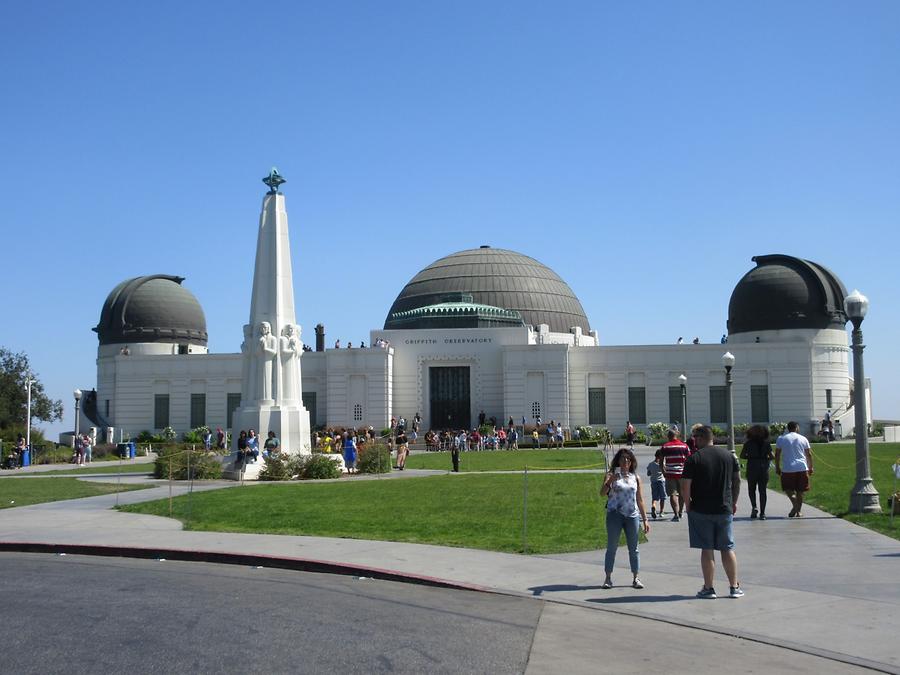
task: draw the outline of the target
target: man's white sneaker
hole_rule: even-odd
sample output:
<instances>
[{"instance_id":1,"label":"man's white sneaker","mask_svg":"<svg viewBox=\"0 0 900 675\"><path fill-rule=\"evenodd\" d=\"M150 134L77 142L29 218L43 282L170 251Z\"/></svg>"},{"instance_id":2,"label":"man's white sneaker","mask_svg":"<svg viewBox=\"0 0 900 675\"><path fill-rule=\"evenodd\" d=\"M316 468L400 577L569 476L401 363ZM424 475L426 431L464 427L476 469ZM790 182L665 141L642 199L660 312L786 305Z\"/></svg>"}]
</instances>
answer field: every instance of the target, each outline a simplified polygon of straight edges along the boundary
<instances>
[{"instance_id":1,"label":"man's white sneaker","mask_svg":"<svg viewBox=\"0 0 900 675\"><path fill-rule=\"evenodd\" d=\"M738 586L734 586L730 587L730 591L729 596L732 598L739 598L744 596L745 594L739 584Z\"/></svg>"}]
</instances>

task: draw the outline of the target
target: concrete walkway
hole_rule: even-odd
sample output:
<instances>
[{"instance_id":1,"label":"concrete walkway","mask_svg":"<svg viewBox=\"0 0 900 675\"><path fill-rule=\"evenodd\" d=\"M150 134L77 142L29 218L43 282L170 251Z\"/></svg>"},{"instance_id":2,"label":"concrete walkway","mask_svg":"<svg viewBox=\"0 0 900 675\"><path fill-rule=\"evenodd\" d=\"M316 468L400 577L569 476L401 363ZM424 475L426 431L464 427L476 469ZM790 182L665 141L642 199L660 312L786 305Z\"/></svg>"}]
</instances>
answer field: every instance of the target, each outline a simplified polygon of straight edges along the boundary
<instances>
[{"instance_id":1,"label":"concrete walkway","mask_svg":"<svg viewBox=\"0 0 900 675\"><path fill-rule=\"evenodd\" d=\"M749 520L749 499L742 493L735 528L740 577L747 596L738 600L727 599L727 581L718 567L716 587L725 597L701 601L693 597L701 585L698 553L687 546L687 522L652 521L649 541L641 546L641 575L645 590L631 590L627 551L620 550L613 579L619 585L610 590L601 589L603 551L547 556L526 556L438 546L330 538L183 531L179 522L164 518L111 511L116 494L0 510L0 546L8 550L28 544L97 546L140 549L146 553L160 550L265 556L335 564L364 575L377 569L409 577L433 577L459 586L528 595L550 602L546 630L535 637L541 653L528 672L544 672L537 664L569 659L568 672L596 671L597 662L572 663L569 644L583 617L564 630L565 620L550 621L566 608L592 609L591 620L614 626L636 621L649 632L667 626L712 649L710 635L726 635L784 648L784 668L814 656L833 660L825 671L846 672L853 665L900 674L900 651L894 641L900 614L900 542L805 506L802 519L787 519L790 503L782 494L769 491L768 521ZM119 494L121 504L168 497L168 486ZM592 644L579 640L577 649L603 653L606 647L599 638ZM409 470L392 474L390 480L436 473ZM220 489L234 484L215 482L195 485L194 490ZM636 448L641 467L647 465L650 448ZM666 654L659 654L656 664L669 670ZM127 476L122 481L148 482L145 477ZM644 672L653 667L643 654L641 661ZM187 486L177 485L174 493L183 495ZM822 660L809 671L823 672Z\"/></svg>"}]
</instances>

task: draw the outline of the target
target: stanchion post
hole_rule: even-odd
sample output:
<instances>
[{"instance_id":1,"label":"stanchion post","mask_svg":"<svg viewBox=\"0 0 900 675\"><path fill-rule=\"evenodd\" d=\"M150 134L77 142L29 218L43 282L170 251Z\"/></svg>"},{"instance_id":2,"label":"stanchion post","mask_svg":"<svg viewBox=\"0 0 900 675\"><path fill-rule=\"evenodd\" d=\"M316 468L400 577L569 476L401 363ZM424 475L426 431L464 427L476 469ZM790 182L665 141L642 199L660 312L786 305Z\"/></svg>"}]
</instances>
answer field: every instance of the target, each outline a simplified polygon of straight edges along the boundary
<instances>
[{"instance_id":1,"label":"stanchion post","mask_svg":"<svg viewBox=\"0 0 900 675\"><path fill-rule=\"evenodd\" d=\"M523 554L527 554L527 513L528 491L528 476L527 463L524 467L523 494Z\"/></svg>"},{"instance_id":2,"label":"stanchion post","mask_svg":"<svg viewBox=\"0 0 900 675\"><path fill-rule=\"evenodd\" d=\"M120 505L119 504L119 496L121 479L122 469L122 458L121 453L117 453L119 454L119 471L117 475L117 479L116 502L116 506Z\"/></svg>"},{"instance_id":3,"label":"stanchion post","mask_svg":"<svg viewBox=\"0 0 900 675\"><path fill-rule=\"evenodd\" d=\"M172 492L173 488L173 475L172 462L172 458L170 455L169 462L169 516L172 517L173 511L173 496Z\"/></svg>"},{"instance_id":4,"label":"stanchion post","mask_svg":"<svg viewBox=\"0 0 900 675\"><path fill-rule=\"evenodd\" d=\"M189 480L188 507L188 512L187 521L189 527L192 513L192 499L193 479L193 475L191 471L191 457L194 451L195 446L192 443L191 449L186 452L188 453L187 460L187 468Z\"/></svg>"}]
</instances>

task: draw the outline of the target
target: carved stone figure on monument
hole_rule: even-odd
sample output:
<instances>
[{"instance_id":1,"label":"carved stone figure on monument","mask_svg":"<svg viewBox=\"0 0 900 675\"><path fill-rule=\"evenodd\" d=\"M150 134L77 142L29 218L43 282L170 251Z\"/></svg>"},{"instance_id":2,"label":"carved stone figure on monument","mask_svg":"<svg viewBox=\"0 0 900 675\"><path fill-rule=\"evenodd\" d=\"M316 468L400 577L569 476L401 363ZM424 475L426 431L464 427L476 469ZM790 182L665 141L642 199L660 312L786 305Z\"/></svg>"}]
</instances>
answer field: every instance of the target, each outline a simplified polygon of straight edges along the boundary
<instances>
[{"instance_id":1,"label":"carved stone figure on monument","mask_svg":"<svg viewBox=\"0 0 900 675\"><path fill-rule=\"evenodd\" d=\"M260 337L258 341L257 354L260 360L259 367L260 378L258 395L260 400L274 401L275 394L274 389L275 360L277 353L277 340L271 333L271 326L268 321L264 321L259 324L259 331Z\"/></svg>"},{"instance_id":2,"label":"carved stone figure on monument","mask_svg":"<svg viewBox=\"0 0 900 675\"><path fill-rule=\"evenodd\" d=\"M294 401L300 399L300 392L298 391L299 355L302 348L300 340L300 332L299 327L289 323L284 326L280 340L280 351L282 386L280 392L282 401Z\"/></svg>"},{"instance_id":3,"label":"carved stone figure on monument","mask_svg":"<svg viewBox=\"0 0 900 675\"><path fill-rule=\"evenodd\" d=\"M242 389L242 405L249 405L251 401L255 401L255 384L250 376L250 363L253 355L251 346L252 334L252 324L244 324L243 329L244 338L240 348L243 356L242 361L242 377L241 381Z\"/></svg>"}]
</instances>

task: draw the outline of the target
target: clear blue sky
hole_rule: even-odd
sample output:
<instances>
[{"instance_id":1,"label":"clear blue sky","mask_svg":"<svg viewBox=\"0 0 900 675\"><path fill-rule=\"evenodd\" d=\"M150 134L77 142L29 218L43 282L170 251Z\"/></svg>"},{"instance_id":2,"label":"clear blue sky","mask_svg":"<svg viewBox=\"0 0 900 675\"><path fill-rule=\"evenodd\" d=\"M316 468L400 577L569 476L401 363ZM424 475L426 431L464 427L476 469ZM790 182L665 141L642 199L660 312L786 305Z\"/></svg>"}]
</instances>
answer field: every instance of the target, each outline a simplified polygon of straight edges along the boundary
<instances>
[{"instance_id":1,"label":"clear blue sky","mask_svg":"<svg viewBox=\"0 0 900 675\"><path fill-rule=\"evenodd\" d=\"M0 344L26 354L52 396L65 401L67 418L48 431L73 427L71 389L96 385L96 325L103 300L117 282L137 274L178 273L205 308L212 352L237 352L247 315L263 177L274 164L286 175L298 317L309 343L316 323L325 323L329 342L368 339L405 283L423 266L451 252L486 244L524 252L556 270L574 288L604 345L670 343L679 335L715 342L725 330L729 294L756 254L785 253L821 262L872 300L864 328L876 416L900 418L896 337L900 330L897 263L900 186L900 2L803 2L302 2L6 3L0 11L0 158L0 219L5 247L4 310Z\"/></svg>"}]
</instances>

